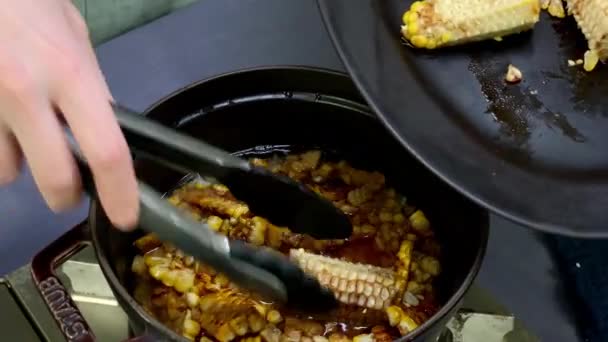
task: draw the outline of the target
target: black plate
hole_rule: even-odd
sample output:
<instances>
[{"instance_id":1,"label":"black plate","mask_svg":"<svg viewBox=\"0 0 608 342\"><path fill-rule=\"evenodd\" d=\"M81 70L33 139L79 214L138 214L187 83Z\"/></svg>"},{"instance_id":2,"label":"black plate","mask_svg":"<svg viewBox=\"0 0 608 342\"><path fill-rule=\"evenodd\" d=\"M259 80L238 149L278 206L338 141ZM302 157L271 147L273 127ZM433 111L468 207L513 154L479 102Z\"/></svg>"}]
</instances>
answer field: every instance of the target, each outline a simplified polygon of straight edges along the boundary
<instances>
[{"instance_id":1,"label":"black plate","mask_svg":"<svg viewBox=\"0 0 608 342\"><path fill-rule=\"evenodd\" d=\"M608 66L600 65L591 73L584 72L581 66L569 67L566 60L582 58L587 44L572 18L552 19L545 12L533 31L506 38L501 42L484 42L459 48L421 52L404 45L400 35L401 17L412 1L392 0L318 0L323 16L341 58L367 100L395 136L424 163L446 181L479 203L505 217L540 230L582 237L608 237L608 92ZM506 85L503 80L507 67L511 62L523 72L524 79L519 85Z\"/></svg>"}]
</instances>

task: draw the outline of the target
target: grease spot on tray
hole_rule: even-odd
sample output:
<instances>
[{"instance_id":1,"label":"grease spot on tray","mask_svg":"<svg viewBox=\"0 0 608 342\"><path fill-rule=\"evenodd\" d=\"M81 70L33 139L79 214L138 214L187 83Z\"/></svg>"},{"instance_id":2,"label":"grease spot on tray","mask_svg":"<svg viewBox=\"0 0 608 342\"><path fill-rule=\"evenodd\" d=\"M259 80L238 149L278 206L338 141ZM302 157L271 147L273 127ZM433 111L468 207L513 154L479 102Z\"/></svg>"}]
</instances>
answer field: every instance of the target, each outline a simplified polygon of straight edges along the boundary
<instances>
[{"instance_id":1,"label":"grease spot on tray","mask_svg":"<svg viewBox=\"0 0 608 342\"><path fill-rule=\"evenodd\" d=\"M576 142L586 142L585 136L574 127L563 113L551 110L545 106L538 96L538 90L529 88L525 84L526 73L524 72L522 83L514 85L505 84L504 77L508 67L489 58L473 57L469 64L469 69L476 78L488 103L486 110L500 125L500 133L518 146L526 146L536 125L543 123L549 127L560 132L564 136Z\"/></svg>"}]
</instances>

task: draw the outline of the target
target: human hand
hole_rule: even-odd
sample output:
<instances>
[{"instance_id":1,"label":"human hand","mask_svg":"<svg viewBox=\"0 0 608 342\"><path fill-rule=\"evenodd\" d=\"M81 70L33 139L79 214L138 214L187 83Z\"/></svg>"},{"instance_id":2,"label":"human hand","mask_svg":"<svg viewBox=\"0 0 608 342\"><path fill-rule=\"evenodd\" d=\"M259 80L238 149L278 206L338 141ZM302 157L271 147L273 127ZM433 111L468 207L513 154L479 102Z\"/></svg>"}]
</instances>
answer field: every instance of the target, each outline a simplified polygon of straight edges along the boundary
<instances>
[{"instance_id":1,"label":"human hand","mask_svg":"<svg viewBox=\"0 0 608 342\"><path fill-rule=\"evenodd\" d=\"M97 62L94 51L89 40L86 24L78 11L69 0L4 0L0 9L0 185L10 182L18 176L23 152L27 160L37 185L51 210L60 211L78 204L81 194L81 180L66 140L58 115L62 115L72 131L92 170L100 200L109 218L120 229L132 228L137 221L139 207L137 186L130 154L128 148L110 105L111 95Z\"/></svg>"}]
</instances>

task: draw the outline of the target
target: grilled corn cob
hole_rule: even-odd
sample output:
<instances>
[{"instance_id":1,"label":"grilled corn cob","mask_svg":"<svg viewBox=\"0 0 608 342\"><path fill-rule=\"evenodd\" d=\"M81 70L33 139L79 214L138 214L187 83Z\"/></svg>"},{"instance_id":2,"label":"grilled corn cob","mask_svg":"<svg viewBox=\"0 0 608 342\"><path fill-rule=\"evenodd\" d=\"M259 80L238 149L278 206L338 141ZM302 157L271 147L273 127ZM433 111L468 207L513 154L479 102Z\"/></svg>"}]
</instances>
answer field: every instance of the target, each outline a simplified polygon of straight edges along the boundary
<instances>
[{"instance_id":1,"label":"grilled corn cob","mask_svg":"<svg viewBox=\"0 0 608 342\"><path fill-rule=\"evenodd\" d=\"M306 252L302 249L291 249L290 258L306 272L318 279L320 283L333 291L336 297L340 302L375 309L382 309L388 306L405 282L401 279L390 269L361 264L352 263Z\"/></svg>"},{"instance_id":2,"label":"grilled corn cob","mask_svg":"<svg viewBox=\"0 0 608 342\"><path fill-rule=\"evenodd\" d=\"M430 49L443 46L457 45L489 39L499 39L504 36L532 29L539 19L540 7L539 0L426 0L413 2L409 10L403 16L402 34L414 47Z\"/></svg>"},{"instance_id":3,"label":"grilled corn cob","mask_svg":"<svg viewBox=\"0 0 608 342\"><path fill-rule=\"evenodd\" d=\"M608 2L604 0L567 0L568 11L572 13L579 27L587 39L588 45L590 52L585 54L585 60L584 67L586 71L592 71L598 61L606 62L608 59L608 20L605 19L608 17Z\"/></svg>"}]
</instances>

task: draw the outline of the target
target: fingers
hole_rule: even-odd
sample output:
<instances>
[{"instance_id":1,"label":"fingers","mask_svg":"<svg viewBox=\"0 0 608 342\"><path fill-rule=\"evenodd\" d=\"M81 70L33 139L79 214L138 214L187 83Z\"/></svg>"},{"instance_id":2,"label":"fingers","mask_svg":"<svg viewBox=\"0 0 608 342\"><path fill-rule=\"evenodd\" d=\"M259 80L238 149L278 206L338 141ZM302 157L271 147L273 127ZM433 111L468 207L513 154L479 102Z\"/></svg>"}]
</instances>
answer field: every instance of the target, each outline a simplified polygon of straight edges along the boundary
<instances>
[{"instance_id":1,"label":"fingers","mask_svg":"<svg viewBox=\"0 0 608 342\"><path fill-rule=\"evenodd\" d=\"M61 128L50 105L42 101L37 104L33 97L31 103L18 109L19 115L13 116L11 126L21 148L26 156L36 183L43 197L51 209L56 212L71 208L79 203L81 193L80 178L69 150Z\"/></svg>"},{"instance_id":2,"label":"fingers","mask_svg":"<svg viewBox=\"0 0 608 342\"><path fill-rule=\"evenodd\" d=\"M15 138L7 126L0 121L0 185L5 185L15 180L19 175L21 163L21 152Z\"/></svg>"},{"instance_id":3,"label":"fingers","mask_svg":"<svg viewBox=\"0 0 608 342\"><path fill-rule=\"evenodd\" d=\"M61 91L57 93L55 102L62 112L72 131L92 170L100 199L106 213L114 225L122 229L129 229L134 227L137 223L139 209L139 200L137 186L130 152L111 108L105 83L99 77L100 73L91 64L89 58L88 63L83 63L81 68L66 68L60 87Z\"/></svg>"}]
</instances>

